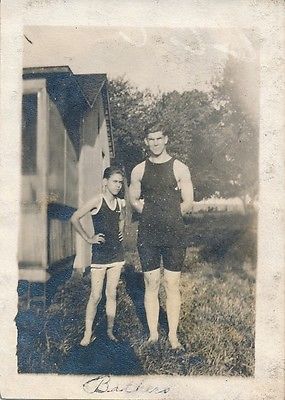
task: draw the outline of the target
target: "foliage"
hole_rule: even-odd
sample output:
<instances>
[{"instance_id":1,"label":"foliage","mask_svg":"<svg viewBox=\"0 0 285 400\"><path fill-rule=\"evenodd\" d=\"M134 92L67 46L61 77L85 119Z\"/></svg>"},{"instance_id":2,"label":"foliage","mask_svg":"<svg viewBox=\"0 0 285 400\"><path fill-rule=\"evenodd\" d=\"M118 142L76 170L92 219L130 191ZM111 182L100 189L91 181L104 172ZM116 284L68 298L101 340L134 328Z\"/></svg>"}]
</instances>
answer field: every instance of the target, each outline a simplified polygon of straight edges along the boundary
<instances>
[{"instance_id":1,"label":"foliage","mask_svg":"<svg viewBox=\"0 0 285 400\"><path fill-rule=\"evenodd\" d=\"M136 164L144 158L143 140L144 136L144 131L147 126L152 123L155 117L155 110L156 100L155 96L148 91L141 91L122 78L109 81L109 92L111 108L112 124L113 132L117 155L117 163L124 164L128 178L132 169Z\"/></svg>"},{"instance_id":2,"label":"foliage","mask_svg":"<svg viewBox=\"0 0 285 400\"><path fill-rule=\"evenodd\" d=\"M191 171L194 186L195 196L197 200L204 197L208 197L220 187L214 162L215 156L215 144L213 141L213 136L216 127L219 121L219 113L212 105L209 95L194 89L193 91L181 93L173 92L163 95L158 104L162 124L169 137L169 152L174 156L180 159L188 165Z\"/></svg>"},{"instance_id":3,"label":"foliage","mask_svg":"<svg viewBox=\"0 0 285 400\"><path fill-rule=\"evenodd\" d=\"M215 140L217 148L219 170L222 171L224 186L228 181L232 185L220 189L230 195L238 195L242 196L248 193L253 197L257 194L258 188L258 141L259 123L258 88L258 76L257 72L251 73L251 82L242 81L240 76L245 76L249 73L250 67L244 62L238 62L234 57L229 57L225 67L222 81L213 86L213 90L211 94L213 102L218 106L221 117Z\"/></svg>"},{"instance_id":4,"label":"foliage","mask_svg":"<svg viewBox=\"0 0 285 400\"><path fill-rule=\"evenodd\" d=\"M168 150L171 154L187 164L190 168L194 184L195 200L208 197L218 191L222 197L243 196L248 193L252 196L257 195L258 161L258 124L252 118L252 114L246 105L237 94L241 89L241 84L233 79L236 70L241 67L235 60L229 59L224 71L223 79L215 85L210 93L194 90L181 93L175 91L153 95L149 90L141 91L124 79L112 80L109 86L112 120L115 142L118 154L117 162L122 163L126 169L128 178L133 167L147 155L143 145L144 131L155 122L159 122L169 136Z\"/></svg>"}]
</instances>

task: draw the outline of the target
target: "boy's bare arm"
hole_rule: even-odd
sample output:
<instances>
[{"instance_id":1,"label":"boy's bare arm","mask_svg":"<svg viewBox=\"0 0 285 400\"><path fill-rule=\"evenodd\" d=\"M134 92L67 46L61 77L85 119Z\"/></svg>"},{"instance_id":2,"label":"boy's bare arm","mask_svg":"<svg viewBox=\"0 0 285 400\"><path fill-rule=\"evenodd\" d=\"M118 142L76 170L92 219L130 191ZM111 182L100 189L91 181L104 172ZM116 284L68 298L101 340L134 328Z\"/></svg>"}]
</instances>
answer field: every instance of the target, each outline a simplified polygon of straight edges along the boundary
<instances>
[{"instance_id":1,"label":"boy's bare arm","mask_svg":"<svg viewBox=\"0 0 285 400\"><path fill-rule=\"evenodd\" d=\"M100 202L100 198L99 197L95 197L86 203L76 211L74 213L71 218L71 221L75 229L81 236L81 237L89 243L93 243L95 241L91 238L90 238L86 231L83 228L81 224L80 219L93 209L95 209L99 206Z\"/></svg>"},{"instance_id":2,"label":"boy's bare arm","mask_svg":"<svg viewBox=\"0 0 285 400\"><path fill-rule=\"evenodd\" d=\"M142 213L143 207L144 205L143 200L140 199L141 193L141 180L143 175L144 167L144 163L141 163L134 168L131 175L131 181L129 189L130 202L132 206L138 213Z\"/></svg>"}]
</instances>

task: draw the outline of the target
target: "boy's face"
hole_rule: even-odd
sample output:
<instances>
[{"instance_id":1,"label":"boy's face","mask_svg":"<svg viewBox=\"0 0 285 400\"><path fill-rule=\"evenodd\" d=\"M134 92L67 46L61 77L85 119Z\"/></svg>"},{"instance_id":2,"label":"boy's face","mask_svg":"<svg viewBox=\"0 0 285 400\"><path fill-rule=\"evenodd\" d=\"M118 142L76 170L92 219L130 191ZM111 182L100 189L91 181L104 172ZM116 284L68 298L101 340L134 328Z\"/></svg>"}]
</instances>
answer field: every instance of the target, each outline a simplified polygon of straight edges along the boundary
<instances>
[{"instance_id":1,"label":"boy's face","mask_svg":"<svg viewBox=\"0 0 285 400\"><path fill-rule=\"evenodd\" d=\"M121 174L117 173L114 174L110 176L112 177L103 180L105 180L106 187L109 191L109 192L115 196L119 193L122 187L123 183L123 178Z\"/></svg>"},{"instance_id":2,"label":"boy's face","mask_svg":"<svg viewBox=\"0 0 285 400\"><path fill-rule=\"evenodd\" d=\"M149 149L151 154L155 156L157 156L161 154L165 149L166 145L168 141L168 136L164 135L162 131L159 131L155 132L149 133L145 139L145 143L146 145Z\"/></svg>"}]
</instances>

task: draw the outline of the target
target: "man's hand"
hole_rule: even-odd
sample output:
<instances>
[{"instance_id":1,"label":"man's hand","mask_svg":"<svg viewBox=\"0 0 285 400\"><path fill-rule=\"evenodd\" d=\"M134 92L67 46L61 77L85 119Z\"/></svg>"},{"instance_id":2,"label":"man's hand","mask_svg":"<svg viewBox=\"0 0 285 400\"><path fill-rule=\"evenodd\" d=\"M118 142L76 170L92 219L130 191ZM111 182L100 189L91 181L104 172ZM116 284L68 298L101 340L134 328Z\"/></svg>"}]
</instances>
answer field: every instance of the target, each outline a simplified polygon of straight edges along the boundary
<instances>
[{"instance_id":1,"label":"man's hand","mask_svg":"<svg viewBox=\"0 0 285 400\"><path fill-rule=\"evenodd\" d=\"M142 214L144 206L144 199L140 199L138 200L134 203L136 211L140 214Z\"/></svg>"},{"instance_id":2,"label":"man's hand","mask_svg":"<svg viewBox=\"0 0 285 400\"><path fill-rule=\"evenodd\" d=\"M105 235L101 233L100 233L96 235L95 235L92 237L87 239L88 243L93 244L101 244L105 243Z\"/></svg>"}]
</instances>

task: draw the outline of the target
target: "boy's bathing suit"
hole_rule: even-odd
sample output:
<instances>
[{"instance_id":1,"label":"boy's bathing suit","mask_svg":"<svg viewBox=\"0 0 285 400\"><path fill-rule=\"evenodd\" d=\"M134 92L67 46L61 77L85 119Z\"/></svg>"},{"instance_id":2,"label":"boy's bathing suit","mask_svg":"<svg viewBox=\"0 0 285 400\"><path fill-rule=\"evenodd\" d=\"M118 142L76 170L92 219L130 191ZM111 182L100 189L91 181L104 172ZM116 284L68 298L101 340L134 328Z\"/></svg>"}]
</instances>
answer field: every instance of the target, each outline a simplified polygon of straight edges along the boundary
<instances>
[{"instance_id":1,"label":"boy's bathing suit","mask_svg":"<svg viewBox=\"0 0 285 400\"><path fill-rule=\"evenodd\" d=\"M97 209L91 211L91 213L95 234L103 233L104 235L105 242L101 244L92 244L92 264L111 264L120 262L124 262L124 255L122 242L119 239L119 224L121 209L118 197L116 200L116 205L114 210L110 209L103 196L101 206Z\"/></svg>"}]
</instances>

